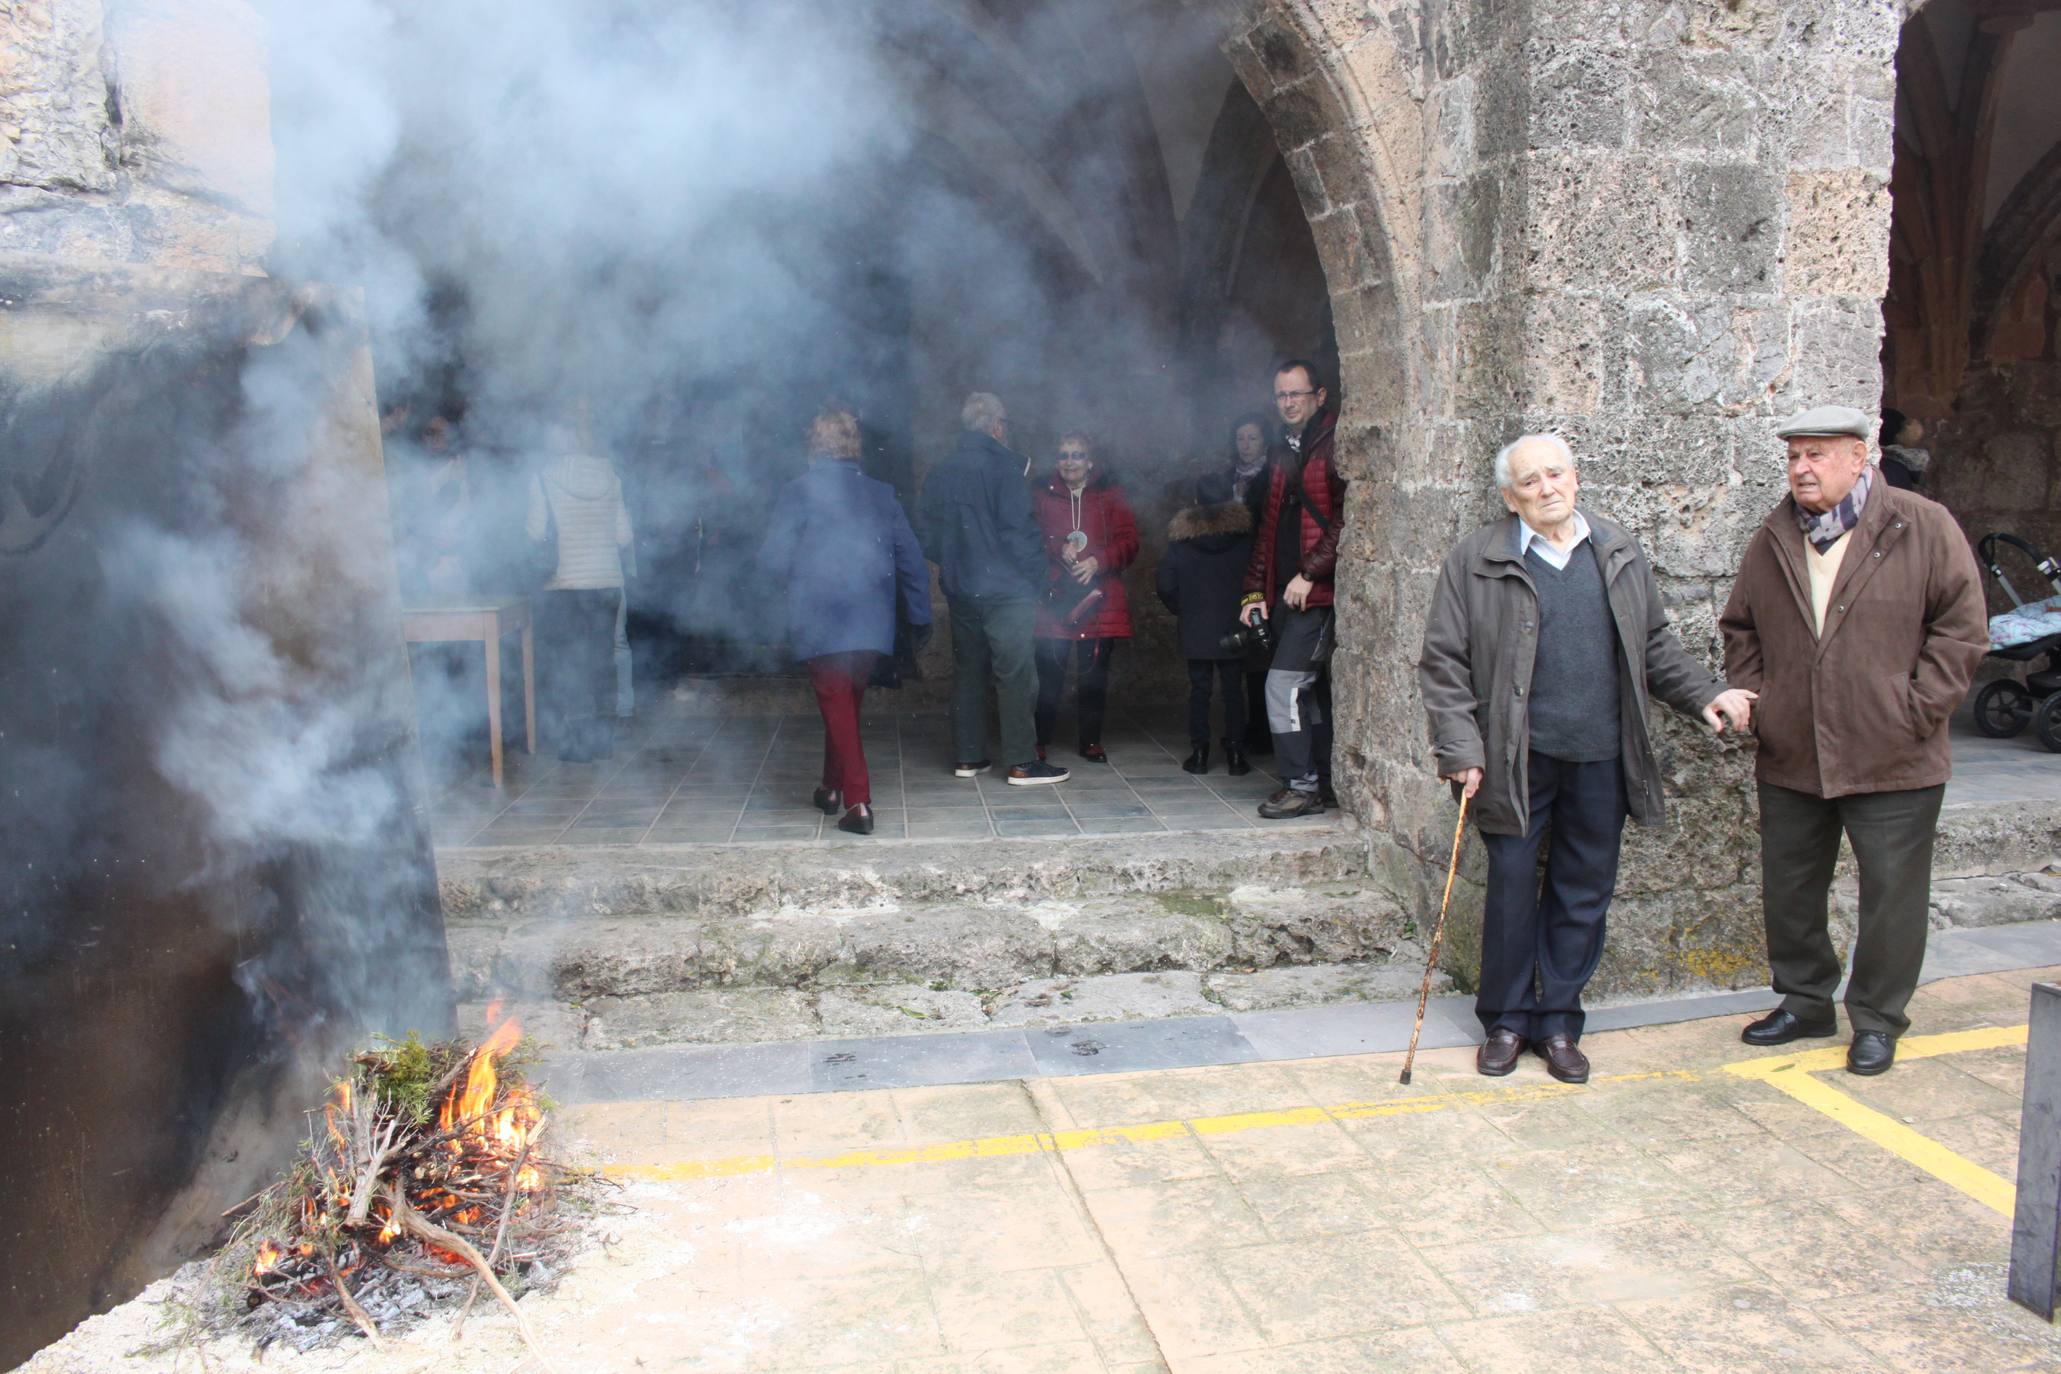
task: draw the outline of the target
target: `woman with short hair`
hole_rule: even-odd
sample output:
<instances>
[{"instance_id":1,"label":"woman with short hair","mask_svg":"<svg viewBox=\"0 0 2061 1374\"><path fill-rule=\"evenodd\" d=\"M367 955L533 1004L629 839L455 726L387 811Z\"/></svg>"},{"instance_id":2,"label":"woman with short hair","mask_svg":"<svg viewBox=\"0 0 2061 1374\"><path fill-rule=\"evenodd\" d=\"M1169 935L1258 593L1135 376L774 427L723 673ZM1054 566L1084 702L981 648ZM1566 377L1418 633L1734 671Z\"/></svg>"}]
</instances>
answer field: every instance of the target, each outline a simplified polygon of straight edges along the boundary
<instances>
[{"instance_id":1,"label":"woman with short hair","mask_svg":"<svg viewBox=\"0 0 2061 1374\"><path fill-rule=\"evenodd\" d=\"M1080 756L1092 762L1108 761L1102 742L1110 667L1117 641L1131 637L1132 627L1122 575L1140 550L1133 511L1107 472L1098 472L1091 440L1080 430L1062 435L1055 474L1034 491L1034 506L1046 544L1050 583L1039 606L1035 631L1039 692L1035 718L1040 759L1050 746L1070 658L1077 674L1076 705Z\"/></svg>"},{"instance_id":2,"label":"woman with short hair","mask_svg":"<svg viewBox=\"0 0 2061 1374\"><path fill-rule=\"evenodd\" d=\"M893 653L898 615L925 640L931 623L929 571L892 487L860 473L861 438L857 419L848 411L828 408L817 415L807 431L808 470L783 488L758 559L762 575L785 590L785 626L792 655L804 662L826 728L822 781L812 800L826 815L839 815L838 829L863 836L874 832L870 782L860 734L860 706L869 678L881 656Z\"/></svg>"}]
</instances>

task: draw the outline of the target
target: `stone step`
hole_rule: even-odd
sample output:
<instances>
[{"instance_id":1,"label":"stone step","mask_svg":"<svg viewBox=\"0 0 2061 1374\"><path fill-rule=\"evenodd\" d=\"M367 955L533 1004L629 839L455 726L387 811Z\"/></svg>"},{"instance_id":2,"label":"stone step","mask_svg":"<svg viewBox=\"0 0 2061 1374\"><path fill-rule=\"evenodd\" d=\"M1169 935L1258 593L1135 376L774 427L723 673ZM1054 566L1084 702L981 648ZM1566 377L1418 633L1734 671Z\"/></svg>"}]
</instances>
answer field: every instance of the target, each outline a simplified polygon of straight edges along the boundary
<instances>
[{"instance_id":1,"label":"stone step","mask_svg":"<svg viewBox=\"0 0 2061 1374\"><path fill-rule=\"evenodd\" d=\"M743 986L599 997L579 1002L532 999L506 1004L542 1053L561 1063L566 1057L672 1045L748 1044L989 1030L1044 1029L1145 1019L1196 1017L1344 1003L1414 1003L1423 981L1423 951L1414 942L1402 941L1387 957L1346 963L1198 972L1190 970L1052 977L975 991L915 983L830 985L802 988ZM485 1004L472 1002L461 1009L461 1024L477 1031L485 1024ZM1431 983L1434 997L1452 992L1452 982L1441 972Z\"/></svg>"},{"instance_id":2,"label":"stone step","mask_svg":"<svg viewBox=\"0 0 2061 1374\"><path fill-rule=\"evenodd\" d=\"M1305 887L1247 884L1216 894L1185 890L1078 897L1004 897L924 903L774 908L752 912L669 911L582 919L513 916L456 920L446 923L454 980L462 1000L506 997L574 1002L742 987L777 989L904 985L980 995L1045 979L1182 971L1197 974L1388 958L1416 934L1414 922L1395 901L1363 881L1335 879Z\"/></svg>"},{"instance_id":3,"label":"stone step","mask_svg":"<svg viewBox=\"0 0 2061 1374\"><path fill-rule=\"evenodd\" d=\"M1286 886L1360 877L1367 872L1366 837L1348 819L1333 815L1320 829L1287 822L1277 828L1058 839L998 839L984 842L860 841L830 847L770 844L446 849L438 852L440 889L448 923L535 918L578 920L638 913L734 914L826 908L856 909L930 902L1028 900L1125 893L1224 892L1245 883Z\"/></svg>"}]
</instances>

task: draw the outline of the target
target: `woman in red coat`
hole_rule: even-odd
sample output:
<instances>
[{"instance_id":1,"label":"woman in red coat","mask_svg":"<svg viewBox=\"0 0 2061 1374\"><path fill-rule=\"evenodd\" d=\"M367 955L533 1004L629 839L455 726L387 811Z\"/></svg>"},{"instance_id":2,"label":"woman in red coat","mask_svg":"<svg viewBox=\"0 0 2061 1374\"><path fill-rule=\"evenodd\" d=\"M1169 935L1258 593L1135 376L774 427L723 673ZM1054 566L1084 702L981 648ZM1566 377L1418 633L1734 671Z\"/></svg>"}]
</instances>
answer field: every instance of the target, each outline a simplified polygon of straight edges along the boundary
<instances>
[{"instance_id":1,"label":"woman in red coat","mask_svg":"<svg viewBox=\"0 0 2061 1374\"><path fill-rule=\"evenodd\" d=\"M1101 742L1111 660L1118 640L1131 637L1132 627L1122 575L1140 550L1134 517L1119 488L1104 474L1097 474L1091 441L1083 434L1071 431L1061 438L1056 475L1034 491L1036 512L1045 539L1051 582L1038 610L1036 657L1039 685L1036 726L1040 758L1051 742L1070 657L1078 675L1077 708L1081 757L1094 762L1107 762Z\"/></svg>"}]
</instances>

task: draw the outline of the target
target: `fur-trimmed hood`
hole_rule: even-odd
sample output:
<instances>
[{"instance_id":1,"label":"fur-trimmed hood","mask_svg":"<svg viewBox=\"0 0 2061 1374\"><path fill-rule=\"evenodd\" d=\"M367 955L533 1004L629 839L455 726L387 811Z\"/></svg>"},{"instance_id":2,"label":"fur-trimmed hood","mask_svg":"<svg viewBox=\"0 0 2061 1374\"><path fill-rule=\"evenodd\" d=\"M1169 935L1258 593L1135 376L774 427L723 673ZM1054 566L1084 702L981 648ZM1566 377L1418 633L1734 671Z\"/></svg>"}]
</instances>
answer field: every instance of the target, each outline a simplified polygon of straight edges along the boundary
<instances>
[{"instance_id":1,"label":"fur-trimmed hood","mask_svg":"<svg viewBox=\"0 0 2061 1374\"><path fill-rule=\"evenodd\" d=\"M1251 514L1243 502L1235 501L1189 507L1177 512L1168 526L1169 541L1196 541L1209 553L1220 551L1251 534L1253 526Z\"/></svg>"}]
</instances>

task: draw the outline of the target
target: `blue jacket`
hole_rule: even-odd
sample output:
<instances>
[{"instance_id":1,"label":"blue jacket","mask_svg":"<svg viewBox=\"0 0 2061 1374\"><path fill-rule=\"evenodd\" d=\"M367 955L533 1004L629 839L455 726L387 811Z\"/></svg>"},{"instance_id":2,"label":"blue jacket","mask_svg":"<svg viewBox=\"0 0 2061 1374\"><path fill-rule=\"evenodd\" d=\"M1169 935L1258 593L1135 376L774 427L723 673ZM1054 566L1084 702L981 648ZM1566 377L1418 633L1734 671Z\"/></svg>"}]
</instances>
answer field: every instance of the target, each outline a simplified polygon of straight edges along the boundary
<instances>
[{"instance_id":1,"label":"blue jacket","mask_svg":"<svg viewBox=\"0 0 2061 1374\"><path fill-rule=\"evenodd\" d=\"M772 585L785 587L787 640L797 660L850 651L894 652L898 612L912 627L931 624L929 574L916 540L891 486L862 475L856 462L816 458L805 473L784 487L759 556L760 571Z\"/></svg>"},{"instance_id":2,"label":"blue jacket","mask_svg":"<svg viewBox=\"0 0 2061 1374\"><path fill-rule=\"evenodd\" d=\"M939 566L941 586L948 597L1000 602L1033 600L1044 590L1047 568L1043 536L1034 512L1022 457L981 431L963 431L953 451L928 474L919 502L918 527L925 555Z\"/></svg>"}]
</instances>

